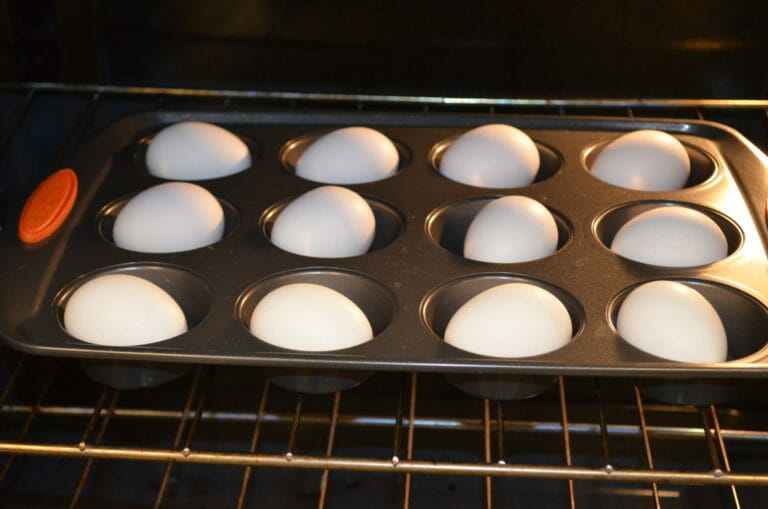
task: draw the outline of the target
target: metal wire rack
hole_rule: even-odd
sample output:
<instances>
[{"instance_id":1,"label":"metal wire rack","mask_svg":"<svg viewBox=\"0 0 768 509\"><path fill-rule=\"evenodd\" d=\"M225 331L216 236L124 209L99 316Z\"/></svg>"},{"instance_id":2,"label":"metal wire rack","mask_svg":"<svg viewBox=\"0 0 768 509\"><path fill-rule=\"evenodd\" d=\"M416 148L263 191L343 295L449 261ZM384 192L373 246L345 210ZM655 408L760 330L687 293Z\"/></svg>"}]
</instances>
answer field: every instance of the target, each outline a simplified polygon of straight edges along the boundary
<instances>
[{"instance_id":1,"label":"metal wire rack","mask_svg":"<svg viewBox=\"0 0 768 509\"><path fill-rule=\"evenodd\" d=\"M649 403L629 379L560 378L548 393L531 401L497 402L464 396L439 376L410 373L380 373L358 388L327 396L296 395L271 386L253 369L198 366L174 383L152 390L123 391L101 386L84 376L76 361L32 357L0 347L0 498L4 507L275 507L431 507L441 503L486 507L535 504L546 506L761 507L768 483L768 426L765 384L756 380L731 406L694 408ZM88 136L124 113L151 108L225 108L313 107L439 110L642 116L712 119L733 125L763 148L768 147L768 101L447 99L410 97L315 95L45 84L8 85L0 91L0 160L4 181L29 189ZM10 172L9 167L22 164L25 172Z\"/></svg>"}]
</instances>

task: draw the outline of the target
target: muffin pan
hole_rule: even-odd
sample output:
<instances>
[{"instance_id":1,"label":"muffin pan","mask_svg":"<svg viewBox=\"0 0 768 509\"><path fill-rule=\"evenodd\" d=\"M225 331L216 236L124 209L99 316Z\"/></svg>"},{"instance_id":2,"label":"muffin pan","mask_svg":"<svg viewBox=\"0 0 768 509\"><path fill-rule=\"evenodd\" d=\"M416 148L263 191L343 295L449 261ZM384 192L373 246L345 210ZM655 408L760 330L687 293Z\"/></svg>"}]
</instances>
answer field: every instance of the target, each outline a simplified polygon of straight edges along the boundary
<instances>
[{"instance_id":1,"label":"muffin pan","mask_svg":"<svg viewBox=\"0 0 768 509\"><path fill-rule=\"evenodd\" d=\"M81 191L71 215L57 234L39 244L25 245L15 236L20 210L7 210L1 236L0 332L10 346L30 353L122 361L214 363L337 370L413 370L519 376L556 374L713 377L768 376L768 282L765 211L768 186L766 157L741 135L726 126L702 121L446 114L306 113L293 111L261 113L152 112L123 118L83 145L65 164L77 172ZM187 120L211 122L231 130L249 144L253 160L251 168L229 177L197 182L216 196L225 207L227 235L215 245L182 253L144 254L119 249L111 243L111 224L124 199L163 180L150 176L143 161L148 142L164 125ZM397 175L377 182L347 186L369 200L377 219L376 239L370 253L352 258L325 259L296 256L272 246L268 237L273 218L289 200L320 185L299 178L291 172L299 151L312 139L335 128L357 125L378 129L394 141L402 157ZM473 295L496 284L521 280L550 289L567 307L574 325L572 342L547 355L514 359L488 358L464 352L445 344L440 336L451 313ZM666 361L639 351L618 338L613 325L620 301L635 284L658 279L676 279L701 291L719 312L730 337L727 363L696 365ZM187 316L191 330L181 336L142 347L113 348L87 344L68 335L61 325L61 313L72 290L94 275L117 272L133 274L157 283L177 300ZM314 353L283 350L260 341L249 334L246 320L257 299L274 286L294 282L317 282L338 290L357 303L368 316L376 335L372 341L347 350ZM653 205L683 204L704 212L723 229L729 244L729 257L708 266L679 269L656 267L622 259L606 247L621 224ZM502 190L471 187L446 179L435 170L441 153L461 132L486 123L508 123L529 133L542 154L542 170L532 186ZM559 227L558 252L540 260L514 264L490 264L463 259L460 248L469 222L487 200L510 193L535 198L552 211ZM659 128L683 141L693 164L687 188L666 192L644 192L614 187L591 176L587 167L605 143L627 131Z\"/></svg>"}]
</instances>

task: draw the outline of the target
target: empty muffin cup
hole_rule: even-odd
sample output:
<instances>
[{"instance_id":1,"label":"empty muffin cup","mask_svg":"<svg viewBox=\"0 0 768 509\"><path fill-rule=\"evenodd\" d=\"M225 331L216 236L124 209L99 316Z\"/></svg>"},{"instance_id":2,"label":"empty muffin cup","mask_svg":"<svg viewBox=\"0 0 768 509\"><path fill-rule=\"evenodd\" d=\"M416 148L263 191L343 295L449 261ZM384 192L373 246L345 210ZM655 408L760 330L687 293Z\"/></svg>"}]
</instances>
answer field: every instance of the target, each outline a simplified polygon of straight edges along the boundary
<instances>
[{"instance_id":1,"label":"empty muffin cup","mask_svg":"<svg viewBox=\"0 0 768 509\"><path fill-rule=\"evenodd\" d=\"M670 279L670 281L682 284L696 291L708 301L717 313L723 326L727 340L727 353L725 362L745 360L763 350L767 344L760 333L768 329L768 314L764 306L755 299L740 291L722 284L709 281L689 279ZM659 378L638 378L634 381L642 391L654 399L674 404L701 405L720 403L732 398L741 388L743 381L736 379L697 377L680 377L675 376ZM621 292L609 305L609 315L612 327L615 331L620 309L630 292L640 285L636 285ZM637 353L637 362L674 362L640 350L629 344L617 334L618 340Z\"/></svg>"},{"instance_id":2,"label":"empty muffin cup","mask_svg":"<svg viewBox=\"0 0 768 509\"><path fill-rule=\"evenodd\" d=\"M330 269L318 269L287 272L258 282L243 292L237 304L237 314L243 324L253 335L255 331L262 331L262 337L254 336L254 341L261 340L277 348L294 351L314 352L337 351L354 351L355 347L371 341L388 327L395 315L396 307L394 295L383 285L367 276L349 271ZM369 377L369 371L308 368L265 367L265 374L279 386L296 392L317 393L335 392L353 387ZM323 320L322 334L314 334L319 330L317 320ZM314 317L301 317L302 313L319 314Z\"/></svg>"},{"instance_id":3,"label":"empty muffin cup","mask_svg":"<svg viewBox=\"0 0 768 509\"><path fill-rule=\"evenodd\" d=\"M54 301L53 306L61 328L73 337L73 341L84 341L116 349L125 346L146 345L163 341L183 333L202 321L209 311L212 301L212 289L200 276L179 267L157 264L130 264L109 268L81 277L62 290ZM110 331L123 331L127 328L121 323L105 323L92 329L90 322L96 322L92 317L127 316L135 310L125 313L123 309L117 316L110 309L109 284L96 288L102 295L86 295L67 317L67 306L73 302L73 296L87 284L96 281L111 283L115 279L104 276L131 276L128 283L139 282L138 288L157 288L163 297L161 304L169 303L169 312L159 315L163 321L170 316L175 320L176 308L180 310L184 327L177 333L154 340L142 337L139 329L129 329L135 337L116 334ZM165 383L183 374L189 366L154 362L113 360L87 360L82 362L86 373L97 381L114 387L125 388L147 387ZM159 324L148 324L147 334L174 329L166 327L167 323ZM98 304L103 302L106 308L99 309ZM89 302L97 305L87 310ZM92 338L93 333L102 335Z\"/></svg>"},{"instance_id":4,"label":"empty muffin cup","mask_svg":"<svg viewBox=\"0 0 768 509\"><path fill-rule=\"evenodd\" d=\"M562 290L544 282L514 275L502 274L487 274L467 277L448 282L430 292L422 303L421 312L424 323L438 336L444 339L450 322L458 312L466 303L483 293L510 283L525 283L529 287L544 291L548 298L553 298L561 304L569 330L565 331L565 344L554 348L559 349L576 337L584 324L584 311L574 298ZM448 374L446 378L460 390L481 397L496 399L523 399L535 396L545 391L555 380L555 376L545 375L512 375L485 373ZM525 354L517 356L485 355L501 362L505 358L518 360L548 353L543 352L539 354ZM483 355L464 351L456 355ZM525 341L523 345L532 343Z\"/></svg>"},{"instance_id":5,"label":"empty muffin cup","mask_svg":"<svg viewBox=\"0 0 768 509\"><path fill-rule=\"evenodd\" d=\"M471 199L450 203L436 209L429 214L426 221L426 230L431 240L444 249L459 256L464 257L464 248L467 232L472 221L482 209L502 196L498 195L489 197ZM567 245L572 236L572 228L568 221L558 212L548 209L555 221L558 237L556 250L560 250Z\"/></svg>"}]
</instances>

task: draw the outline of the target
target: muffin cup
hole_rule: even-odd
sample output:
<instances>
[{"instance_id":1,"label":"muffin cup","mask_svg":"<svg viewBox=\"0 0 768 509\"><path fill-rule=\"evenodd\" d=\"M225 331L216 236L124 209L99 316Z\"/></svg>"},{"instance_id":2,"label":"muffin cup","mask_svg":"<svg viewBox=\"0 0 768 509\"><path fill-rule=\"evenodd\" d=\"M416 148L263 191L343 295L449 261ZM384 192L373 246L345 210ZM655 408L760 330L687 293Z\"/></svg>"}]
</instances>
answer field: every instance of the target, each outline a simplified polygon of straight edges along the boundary
<instances>
[{"instance_id":1,"label":"muffin cup","mask_svg":"<svg viewBox=\"0 0 768 509\"><path fill-rule=\"evenodd\" d=\"M743 233L734 221L712 209L683 202L651 200L624 204L606 212L596 219L593 227L595 236L609 251L615 237L623 226L643 213L663 207L673 206L686 208L703 214L717 225L725 237L727 244L727 257L733 255L743 245ZM653 267L666 267L647 264ZM689 267L672 267L679 269ZM634 260L630 260L636 263L643 263Z\"/></svg>"},{"instance_id":2,"label":"muffin cup","mask_svg":"<svg viewBox=\"0 0 768 509\"><path fill-rule=\"evenodd\" d=\"M683 142L683 146L688 156L690 163L690 176L682 189L688 189L700 186L710 181L715 177L717 169L717 165L710 155L687 143ZM582 164L591 176L591 170L599 154L605 147L619 137L607 140L603 140L585 148L582 153ZM653 191L643 191L646 192L655 192Z\"/></svg>"},{"instance_id":3,"label":"muffin cup","mask_svg":"<svg viewBox=\"0 0 768 509\"><path fill-rule=\"evenodd\" d=\"M728 350L726 362L746 359L760 351L766 346L761 333L768 329L768 314L763 306L756 300L750 296L724 284L696 279L669 278L668 280L683 284L699 292L716 310L724 326L728 340ZM734 397L744 385L744 380L739 378L669 377L636 378L635 383L642 392L653 399L666 403L698 406L722 403ZM609 314L614 331L620 307L627 295L639 285L635 285L621 292L610 305ZM638 349L637 352L661 362L674 362L654 356ZM625 341L617 336L619 341Z\"/></svg>"},{"instance_id":4,"label":"muffin cup","mask_svg":"<svg viewBox=\"0 0 768 509\"><path fill-rule=\"evenodd\" d=\"M537 140L533 140L540 157L540 164L535 177L531 185L544 181L553 177L563 166L563 160L561 155L553 148ZM462 134L459 134L440 141L431 148L428 158L433 169L439 173L441 161L444 154L451 144L459 138ZM467 185L469 184L458 183L461 185Z\"/></svg>"},{"instance_id":5,"label":"muffin cup","mask_svg":"<svg viewBox=\"0 0 768 509\"><path fill-rule=\"evenodd\" d=\"M493 374L451 373L444 376L458 390L473 396L495 400L519 400L532 398L539 395L549 389L556 380L556 376L536 375L515 375Z\"/></svg>"},{"instance_id":6,"label":"muffin cup","mask_svg":"<svg viewBox=\"0 0 768 509\"><path fill-rule=\"evenodd\" d=\"M139 193L133 193L133 194L121 197L105 205L100 211L96 220L96 228L102 238L107 242L116 246L114 239L113 232L114 225L120 212L131 199ZM221 239L215 243L220 242L231 234L237 226L239 221L239 212L236 206L226 200L216 197L222 209L224 216L224 231ZM194 249L201 249L208 246L202 246Z\"/></svg>"},{"instance_id":7,"label":"muffin cup","mask_svg":"<svg viewBox=\"0 0 768 509\"><path fill-rule=\"evenodd\" d=\"M526 277L501 273L468 276L446 283L431 291L422 303L422 320L438 336L442 338L448 323L457 310L472 298L486 290L508 283L526 283L538 286L550 292L562 302L569 314L573 329L571 342L577 337L584 323L583 311L575 299L566 292L547 283ZM556 377L549 375L529 375L486 373L448 373L444 377L460 391L479 397L497 400L511 400L532 398L546 391L554 382ZM510 358L510 361L518 361L518 358ZM465 351L465 355L475 355Z\"/></svg>"},{"instance_id":8,"label":"muffin cup","mask_svg":"<svg viewBox=\"0 0 768 509\"><path fill-rule=\"evenodd\" d=\"M371 375L371 371L341 370L328 370L305 368L284 368L275 367L261 369L265 376L273 384L284 389L294 392L310 394L327 394L342 391L356 387L368 379Z\"/></svg>"},{"instance_id":9,"label":"muffin cup","mask_svg":"<svg viewBox=\"0 0 768 509\"><path fill-rule=\"evenodd\" d=\"M511 195L497 195L495 196L469 199L447 204L431 212L428 216L426 222L426 231L430 238L440 247L463 258L464 254L464 246L466 235L472 222L482 209L499 198ZM548 208L556 224L558 239L556 251L559 251L569 243L573 235L573 228L567 219L558 212Z\"/></svg>"},{"instance_id":10,"label":"muffin cup","mask_svg":"<svg viewBox=\"0 0 768 509\"><path fill-rule=\"evenodd\" d=\"M336 291L350 299L363 311L372 327L374 337L372 341L388 327L394 317L396 309L395 299L390 290L376 280L362 274L329 268L316 268L318 269L291 271L255 283L242 294L236 308L237 315L246 329L250 329L250 320L253 312L259 301L272 291L285 285L304 283L321 285ZM342 391L359 385L371 375L370 371L341 369L301 368L276 366L262 368L265 376L278 386L291 391L303 393L320 394ZM352 349L333 350L329 352L345 352ZM254 342L260 339L253 337Z\"/></svg>"},{"instance_id":11,"label":"muffin cup","mask_svg":"<svg viewBox=\"0 0 768 509\"><path fill-rule=\"evenodd\" d=\"M187 373L191 368L189 364L111 360L81 359L80 365L86 375L98 383L117 389L139 389L160 386L175 380Z\"/></svg>"},{"instance_id":12,"label":"muffin cup","mask_svg":"<svg viewBox=\"0 0 768 509\"><path fill-rule=\"evenodd\" d=\"M727 402L736 396L743 388L745 381L740 379L728 379L722 378L710 379L698 378L688 379L663 378L659 379L635 380L635 384L644 394L653 399L663 403L682 405L702 406Z\"/></svg>"},{"instance_id":13,"label":"muffin cup","mask_svg":"<svg viewBox=\"0 0 768 509\"><path fill-rule=\"evenodd\" d=\"M375 228L374 237L371 246L366 254L382 249L396 241L403 233L405 226L405 221L401 213L391 206L373 198L362 196L371 208L375 219ZM271 239L272 229L277 218L280 214L296 197L283 200L267 208L261 216L260 225L262 233L267 239Z\"/></svg>"}]
</instances>

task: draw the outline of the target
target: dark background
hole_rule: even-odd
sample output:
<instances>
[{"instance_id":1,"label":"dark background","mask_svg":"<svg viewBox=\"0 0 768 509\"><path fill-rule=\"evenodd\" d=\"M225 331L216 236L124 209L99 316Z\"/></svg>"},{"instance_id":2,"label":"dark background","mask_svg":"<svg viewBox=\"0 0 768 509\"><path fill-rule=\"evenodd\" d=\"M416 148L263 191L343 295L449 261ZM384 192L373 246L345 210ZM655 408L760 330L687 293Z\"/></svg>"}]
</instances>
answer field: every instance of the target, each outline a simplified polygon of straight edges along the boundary
<instances>
[{"instance_id":1,"label":"dark background","mask_svg":"<svg viewBox=\"0 0 768 509\"><path fill-rule=\"evenodd\" d=\"M110 1L0 0L0 28L3 32L0 67L2 81L45 81L297 91L505 97L636 97L761 98L768 96L768 1L660 1L637 0L557 1L537 0L512 2L479 0L446 3L391 0L378 5L360 0L302 1L122 0Z\"/></svg>"}]
</instances>

